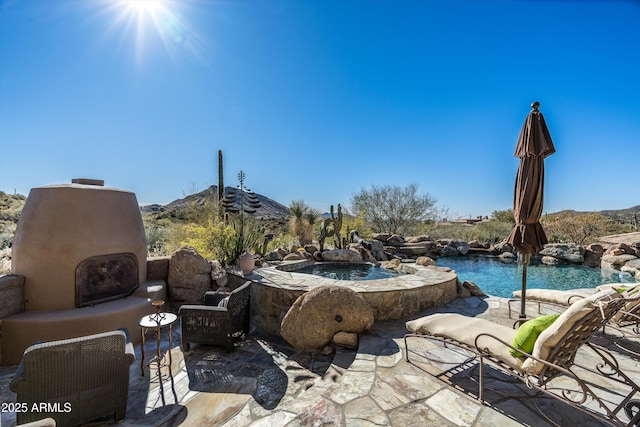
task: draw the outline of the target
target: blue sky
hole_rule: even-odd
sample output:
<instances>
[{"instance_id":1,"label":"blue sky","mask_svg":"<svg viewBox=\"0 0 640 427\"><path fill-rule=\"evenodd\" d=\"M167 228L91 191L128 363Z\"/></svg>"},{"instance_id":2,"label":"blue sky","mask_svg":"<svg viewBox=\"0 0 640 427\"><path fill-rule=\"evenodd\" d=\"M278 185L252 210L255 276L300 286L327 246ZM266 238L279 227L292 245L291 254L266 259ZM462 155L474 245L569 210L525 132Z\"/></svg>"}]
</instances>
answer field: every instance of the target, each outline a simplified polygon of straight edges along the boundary
<instances>
[{"instance_id":1,"label":"blue sky","mask_svg":"<svg viewBox=\"0 0 640 427\"><path fill-rule=\"evenodd\" d=\"M490 215L493 210L512 208L513 187L518 161L513 155L519 131L532 102L538 99L558 152L546 160L545 211L621 209L639 204L638 156L640 144L640 1L451 0L343 0L201 1L5 0L0 2L0 191L28 194L31 187L67 182L76 177L103 179L106 185L134 191L140 203L166 203L217 183L217 149L224 151L225 185L237 185L236 174L243 169L249 188L286 205L298 198L325 212L332 203L348 206L352 193L372 186L417 184L453 216Z\"/></svg>"}]
</instances>

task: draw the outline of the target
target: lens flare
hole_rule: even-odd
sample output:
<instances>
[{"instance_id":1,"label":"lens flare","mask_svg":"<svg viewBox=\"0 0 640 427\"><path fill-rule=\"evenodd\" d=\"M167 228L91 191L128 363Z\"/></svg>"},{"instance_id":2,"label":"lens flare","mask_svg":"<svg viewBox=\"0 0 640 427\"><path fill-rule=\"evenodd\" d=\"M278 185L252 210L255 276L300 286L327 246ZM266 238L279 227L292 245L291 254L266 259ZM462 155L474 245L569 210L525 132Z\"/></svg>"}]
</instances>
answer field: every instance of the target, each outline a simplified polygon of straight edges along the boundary
<instances>
[{"instance_id":1,"label":"lens flare","mask_svg":"<svg viewBox=\"0 0 640 427\"><path fill-rule=\"evenodd\" d=\"M130 40L134 43L135 61L138 66L142 65L145 55L155 48L154 40L162 46L175 63L182 56L187 56L202 60L201 49L203 45L202 41L180 16L178 12L179 6L185 4L172 0L120 0L115 2L111 1L107 2L109 14L113 16L109 29L109 33L117 34L122 42Z\"/></svg>"}]
</instances>

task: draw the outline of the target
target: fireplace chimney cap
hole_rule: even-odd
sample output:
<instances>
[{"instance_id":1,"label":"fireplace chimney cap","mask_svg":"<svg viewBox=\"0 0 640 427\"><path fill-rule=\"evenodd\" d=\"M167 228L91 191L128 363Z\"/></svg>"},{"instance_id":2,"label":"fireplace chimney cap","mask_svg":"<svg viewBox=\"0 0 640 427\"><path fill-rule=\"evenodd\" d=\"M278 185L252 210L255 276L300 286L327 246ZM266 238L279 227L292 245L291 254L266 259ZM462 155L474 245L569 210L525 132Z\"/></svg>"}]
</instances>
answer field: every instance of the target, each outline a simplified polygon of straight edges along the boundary
<instances>
[{"instance_id":1,"label":"fireplace chimney cap","mask_svg":"<svg viewBox=\"0 0 640 427\"><path fill-rule=\"evenodd\" d=\"M104 186L104 180L93 179L83 178L75 178L73 179L72 180L72 184L92 185L99 186Z\"/></svg>"}]
</instances>

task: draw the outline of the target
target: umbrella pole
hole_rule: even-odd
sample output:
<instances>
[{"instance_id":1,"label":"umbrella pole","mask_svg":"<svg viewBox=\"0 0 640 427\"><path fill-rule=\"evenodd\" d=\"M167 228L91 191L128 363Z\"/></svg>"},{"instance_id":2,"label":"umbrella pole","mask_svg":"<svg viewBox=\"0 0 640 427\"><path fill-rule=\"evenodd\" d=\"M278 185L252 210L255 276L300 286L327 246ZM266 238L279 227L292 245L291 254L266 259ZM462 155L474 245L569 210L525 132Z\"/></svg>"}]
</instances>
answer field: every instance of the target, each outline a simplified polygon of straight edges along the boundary
<instances>
[{"instance_id":1,"label":"umbrella pole","mask_svg":"<svg viewBox=\"0 0 640 427\"><path fill-rule=\"evenodd\" d=\"M529 263L531 255L529 254L523 254L523 262L522 285L521 309L520 313L519 318L522 319L526 318L526 285L527 271L527 267Z\"/></svg>"}]
</instances>

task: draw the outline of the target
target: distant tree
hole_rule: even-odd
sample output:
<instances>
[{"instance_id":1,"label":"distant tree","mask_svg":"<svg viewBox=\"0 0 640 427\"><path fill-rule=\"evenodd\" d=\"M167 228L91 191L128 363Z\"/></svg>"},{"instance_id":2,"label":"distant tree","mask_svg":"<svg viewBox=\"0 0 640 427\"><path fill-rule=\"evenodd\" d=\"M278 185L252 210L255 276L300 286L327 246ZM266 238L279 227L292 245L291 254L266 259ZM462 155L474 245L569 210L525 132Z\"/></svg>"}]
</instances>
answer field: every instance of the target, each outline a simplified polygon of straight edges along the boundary
<instances>
[{"instance_id":1,"label":"distant tree","mask_svg":"<svg viewBox=\"0 0 640 427\"><path fill-rule=\"evenodd\" d=\"M393 234L407 232L423 221L434 218L437 214L435 206L436 200L427 194L418 194L418 184L412 183L403 188L389 185L383 186L372 185L370 189L363 189L351 196L351 210L357 215L363 212L365 220L371 225L374 232L384 232Z\"/></svg>"},{"instance_id":2,"label":"distant tree","mask_svg":"<svg viewBox=\"0 0 640 427\"><path fill-rule=\"evenodd\" d=\"M515 224L515 220L513 210L511 209L506 209L504 210L497 210L492 212L492 219L503 222L508 222L512 224Z\"/></svg>"}]
</instances>

